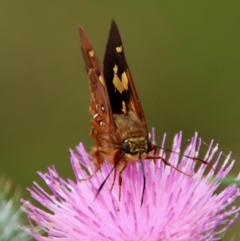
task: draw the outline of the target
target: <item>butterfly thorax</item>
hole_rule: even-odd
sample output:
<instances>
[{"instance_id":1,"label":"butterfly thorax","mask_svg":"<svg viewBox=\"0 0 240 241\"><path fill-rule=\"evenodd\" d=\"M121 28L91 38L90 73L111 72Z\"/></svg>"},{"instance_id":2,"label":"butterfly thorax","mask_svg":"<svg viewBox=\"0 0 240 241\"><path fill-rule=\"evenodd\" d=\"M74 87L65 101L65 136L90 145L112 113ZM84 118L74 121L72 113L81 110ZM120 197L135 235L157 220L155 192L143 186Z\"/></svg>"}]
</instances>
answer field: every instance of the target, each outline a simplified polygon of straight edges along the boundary
<instances>
[{"instance_id":1,"label":"butterfly thorax","mask_svg":"<svg viewBox=\"0 0 240 241\"><path fill-rule=\"evenodd\" d=\"M135 146L135 144L139 143L139 146L143 144L147 141L148 133L145 126L143 124L138 117L133 111L128 111L127 114L114 114L114 120L116 127L116 140L119 144L128 141L131 146Z\"/></svg>"}]
</instances>

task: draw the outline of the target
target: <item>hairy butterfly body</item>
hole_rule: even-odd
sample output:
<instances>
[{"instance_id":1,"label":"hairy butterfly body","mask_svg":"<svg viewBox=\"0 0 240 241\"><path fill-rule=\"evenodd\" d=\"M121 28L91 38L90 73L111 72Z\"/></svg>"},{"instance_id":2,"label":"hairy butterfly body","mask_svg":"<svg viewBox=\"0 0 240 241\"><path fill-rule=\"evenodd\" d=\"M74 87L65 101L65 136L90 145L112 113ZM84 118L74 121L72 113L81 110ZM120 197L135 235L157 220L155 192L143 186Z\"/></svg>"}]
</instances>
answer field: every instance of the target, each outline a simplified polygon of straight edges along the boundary
<instances>
[{"instance_id":1,"label":"hairy butterfly body","mask_svg":"<svg viewBox=\"0 0 240 241\"><path fill-rule=\"evenodd\" d=\"M181 172L183 172L172 165L165 159L156 155L156 146L151 144L148 138L148 132L143 110L136 91L125 56L121 38L118 27L113 19L110 29L104 59L103 71L92 45L83 28L79 26L79 30L81 41L81 48L84 59L89 82L91 95L90 112L92 115L92 126L91 135L96 141L98 147L93 148L91 153L96 164L97 171L101 167L102 161L100 154L104 155L109 163L113 165L112 170L99 188L97 196L111 173L114 171L114 181L116 176L116 170L119 170L119 187L121 188L122 179L121 174L127 165L135 161L140 161L143 178L143 187L141 203L142 205L145 186L145 176L143 163L142 159L160 159L166 164ZM153 150L152 154L149 153Z\"/></svg>"}]
</instances>

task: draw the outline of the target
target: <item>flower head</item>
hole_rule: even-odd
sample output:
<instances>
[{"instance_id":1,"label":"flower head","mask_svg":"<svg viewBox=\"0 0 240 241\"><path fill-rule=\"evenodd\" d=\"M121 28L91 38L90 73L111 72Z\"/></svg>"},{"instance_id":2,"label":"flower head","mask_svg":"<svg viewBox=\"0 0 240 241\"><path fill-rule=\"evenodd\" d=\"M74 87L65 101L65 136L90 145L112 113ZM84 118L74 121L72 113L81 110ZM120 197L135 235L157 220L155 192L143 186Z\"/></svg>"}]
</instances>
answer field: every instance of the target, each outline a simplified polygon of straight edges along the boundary
<instances>
[{"instance_id":1,"label":"flower head","mask_svg":"<svg viewBox=\"0 0 240 241\"><path fill-rule=\"evenodd\" d=\"M71 151L71 162L76 179L75 181L69 180L65 181L59 175L54 167L50 168L46 174L38 173L44 179L50 190L50 194L45 191L36 183L30 190L32 197L49 210L48 212L33 205L27 201L23 200L23 208L32 222L32 230L26 230L37 240L64 240L73 241L77 240L92 241L103 241L107 240L116 241L132 241L136 240L149 241L183 241L214 240L232 224L240 211L239 207L226 208L240 196L240 189L232 184L218 194L215 192L219 185L218 179L225 177L233 166L234 162L227 156L222 166L219 165L221 155L211 143L204 159L213 165L213 169L206 170L207 166L202 164L196 171L196 162L183 155L179 155L182 136L181 132L175 136L172 152L167 159L170 163L191 176L185 175L167 166L160 160L153 161L143 160L146 174L146 187L142 207L141 200L143 180L139 162L135 162L127 167L122 174L121 200L119 200L119 188L117 180L110 191L113 180L113 173L109 178L97 197L95 198L98 189L109 173L112 167L111 165L104 163L98 172L94 174L95 168L82 144L76 147L77 152ZM201 142L195 134L184 154L195 158L199 153ZM46 234L42 234L33 227L37 224ZM166 158L164 152L160 150L160 155ZM89 179L89 173L94 176ZM164 147L165 136L162 143Z\"/></svg>"}]
</instances>

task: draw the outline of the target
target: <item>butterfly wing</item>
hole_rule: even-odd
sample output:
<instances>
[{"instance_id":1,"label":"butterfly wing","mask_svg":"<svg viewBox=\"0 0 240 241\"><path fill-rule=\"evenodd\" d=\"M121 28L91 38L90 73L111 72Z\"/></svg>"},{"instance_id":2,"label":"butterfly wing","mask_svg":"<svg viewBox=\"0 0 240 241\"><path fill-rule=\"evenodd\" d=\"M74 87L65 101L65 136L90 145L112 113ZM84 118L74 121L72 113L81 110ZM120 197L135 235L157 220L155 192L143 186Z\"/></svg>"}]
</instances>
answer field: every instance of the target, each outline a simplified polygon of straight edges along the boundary
<instances>
[{"instance_id":1,"label":"butterfly wing","mask_svg":"<svg viewBox=\"0 0 240 241\"><path fill-rule=\"evenodd\" d=\"M111 27L109 32L109 36L107 44L106 49L104 60L104 76L106 83L110 101L111 108L113 114L127 114L129 110L134 112L138 117L141 121L143 125L147 128L144 114L133 80L125 56L121 38L116 22L112 19Z\"/></svg>"},{"instance_id":2,"label":"butterfly wing","mask_svg":"<svg viewBox=\"0 0 240 241\"><path fill-rule=\"evenodd\" d=\"M81 25L79 28L79 32L81 40L81 48L85 63L85 67L88 74L89 83L90 87L91 95L90 112L93 117L92 124L94 129L100 132L102 131L107 132L115 131L115 126L113 118L113 114L111 109L111 105L109 99L108 92L104 78L103 72L97 56L96 55L92 45L87 35Z\"/></svg>"}]
</instances>

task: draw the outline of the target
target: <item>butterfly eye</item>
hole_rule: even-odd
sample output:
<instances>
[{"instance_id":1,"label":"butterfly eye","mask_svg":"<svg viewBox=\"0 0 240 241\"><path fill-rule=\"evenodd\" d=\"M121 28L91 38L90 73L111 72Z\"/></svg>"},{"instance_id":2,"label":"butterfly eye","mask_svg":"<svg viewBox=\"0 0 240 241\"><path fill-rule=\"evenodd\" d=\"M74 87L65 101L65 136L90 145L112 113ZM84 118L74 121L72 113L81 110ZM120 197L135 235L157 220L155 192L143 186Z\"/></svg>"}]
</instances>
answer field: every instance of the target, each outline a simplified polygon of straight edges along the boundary
<instances>
[{"instance_id":1,"label":"butterfly eye","mask_svg":"<svg viewBox=\"0 0 240 241\"><path fill-rule=\"evenodd\" d=\"M125 141L122 143L122 150L126 153L130 153L130 147L129 142Z\"/></svg>"}]
</instances>

